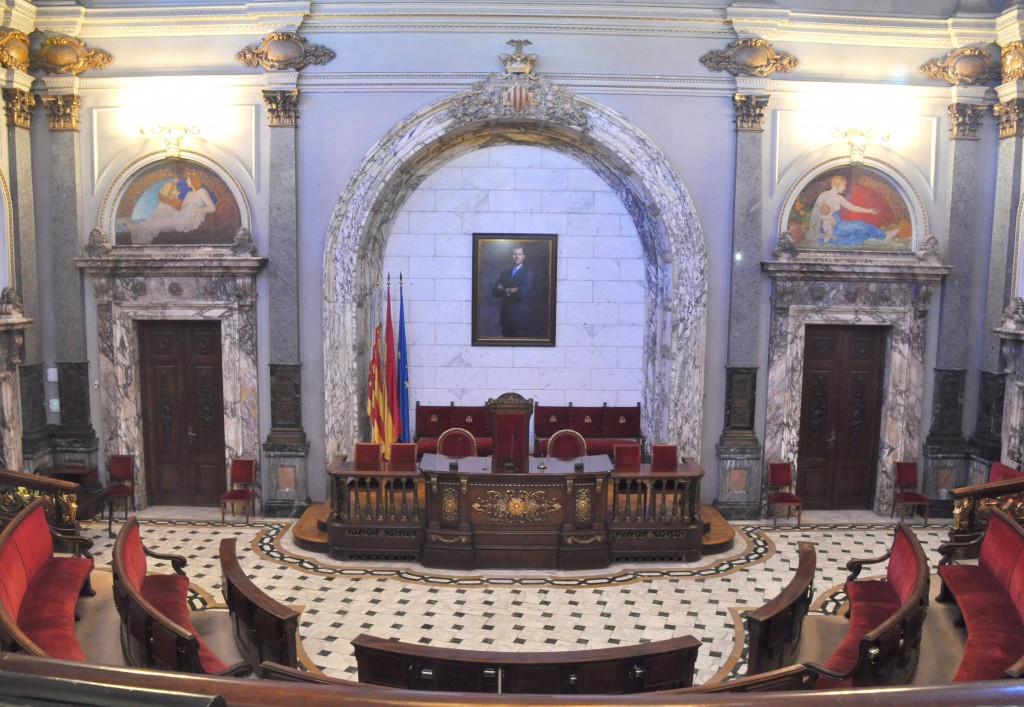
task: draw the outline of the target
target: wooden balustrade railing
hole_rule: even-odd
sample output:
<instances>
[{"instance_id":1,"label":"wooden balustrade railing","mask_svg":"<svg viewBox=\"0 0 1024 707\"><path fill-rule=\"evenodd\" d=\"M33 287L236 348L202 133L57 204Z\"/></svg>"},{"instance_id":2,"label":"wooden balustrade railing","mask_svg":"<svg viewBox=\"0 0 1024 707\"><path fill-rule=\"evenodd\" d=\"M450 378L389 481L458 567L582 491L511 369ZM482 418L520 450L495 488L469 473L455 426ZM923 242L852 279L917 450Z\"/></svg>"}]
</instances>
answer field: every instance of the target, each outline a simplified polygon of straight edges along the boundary
<instances>
[{"instance_id":1,"label":"wooden balustrade railing","mask_svg":"<svg viewBox=\"0 0 1024 707\"><path fill-rule=\"evenodd\" d=\"M1024 524L1024 477L995 482L955 488L953 492L954 506L954 526L951 532L951 541L961 541L980 534L986 527L993 508L1000 508L1019 523Z\"/></svg>"},{"instance_id":2,"label":"wooden balustrade railing","mask_svg":"<svg viewBox=\"0 0 1024 707\"><path fill-rule=\"evenodd\" d=\"M642 477L612 472L612 501L610 509L612 523L660 523L689 525L699 522L699 477L668 478L660 479L652 475Z\"/></svg>"},{"instance_id":3,"label":"wooden balustrade railing","mask_svg":"<svg viewBox=\"0 0 1024 707\"><path fill-rule=\"evenodd\" d=\"M10 470L0 469L0 527L38 497L44 498L44 507L47 519L52 526L59 529L74 529L77 516L77 498L79 484L43 476Z\"/></svg>"}]
</instances>

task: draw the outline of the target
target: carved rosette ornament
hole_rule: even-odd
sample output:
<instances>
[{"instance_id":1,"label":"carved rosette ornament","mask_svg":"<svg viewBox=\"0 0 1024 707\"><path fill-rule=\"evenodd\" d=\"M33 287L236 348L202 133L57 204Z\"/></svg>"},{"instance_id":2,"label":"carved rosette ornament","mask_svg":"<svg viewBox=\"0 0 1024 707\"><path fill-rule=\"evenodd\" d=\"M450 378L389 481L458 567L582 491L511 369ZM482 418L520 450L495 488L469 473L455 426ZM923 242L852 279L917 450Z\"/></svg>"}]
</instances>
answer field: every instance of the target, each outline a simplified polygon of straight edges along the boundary
<instances>
[{"instance_id":1,"label":"carved rosette ornament","mask_svg":"<svg viewBox=\"0 0 1024 707\"><path fill-rule=\"evenodd\" d=\"M770 98L765 95L752 95L736 94L733 99L734 105L736 127L737 131L760 132L764 131L765 112Z\"/></svg>"},{"instance_id":2,"label":"carved rosette ornament","mask_svg":"<svg viewBox=\"0 0 1024 707\"><path fill-rule=\"evenodd\" d=\"M102 68L113 62L113 56L101 49L87 49L85 44L76 38L64 35L54 35L46 38L31 58L31 66L47 74L76 76L87 70Z\"/></svg>"},{"instance_id":3,"label":"carved rosette ornament","mask_svg":"<svg viewBox=\"0 0 1024 707\"><path fill-rule=\"evenodd\" d=\"M972 104L954 103L948 106L948 111L951 121L951 139L978 139L978 133L984 111L982 106Z\"/></svg>"},{"instance_id":4,"label":"carved rosette ornament","mask_svg":"<svg viewBox=\"0 0 1024 707\"><path fill-rule=\"evenodd\" d=\"M919 68L920 73L929 79L946 81L952 85L985 85L999 82L1001 78L1001 66L993 60L987 47L977 46L964 46L950 51L941 59L931 59Z\"/></svg>"},{"instance_id":5,"label":"carved rosette ornament","mask_svg":"<svg viewBox=\"0 0 1024 707\"><path fill-rule=\"evenodd\" d=\"M518 48L511 54L500 54L506 72L489 76L485 81L474 84L472 90L461 95L455 107L460 124L493 119L518 119L548 121L570 126L585 132L588 128L588 120L585 108L577 100L573 93L563 87L553 85L548 78L533 74L533 67L538 55L524 53L521 48L530 44L529 40L509 40L508 44Z\"/></svg>"},{"instance_id":6,"label":"carved rosette ornament","mask_svg":"<svg viewBox=\"0 0 1024 707\"><path fill-rule=\"evenodd\" d=\"M785 73L791 71L799 66L799 61L794 55L776 52L768 41L760 38L744 38L730 44L726 50L712 50L701 57L701 62L712 71L727 71L734 76L747 76L766 77L777 71Z\"/></svg>"},{"instance_id":7,"label":"carved rosette ornament","mask_svg":"<svg viewBox=\"0 0 1024 707\"><path fill-rule=\"evenodd\" d=\"M236 55L236 59L246 66L253 68L259 67L268 70L300 70L312 64L323 65L336 58L336 53L328 47L309 43L308 40L293 32L274 32L264 38L261 43L248 46Z\"/></svg>"},{"instance_id":8,"label":"carved rosette ornament","mask_svg":"<svg viewBox=\"0 0 1024 707\"><path fill-rule=\"evenodd\" d=\"M531 491L523 490L491 490L486 492L484 497L472 504L473 511L484 514L489 522L501 522L521 524L543 522L553 513L561 509L561 504L554 498L547 498L542 490Z\"/></svg>"},{"instance_id":9,"label":"carved rosette ornament","mask_svg":"<svg viewBox=\"0 0 1024 707\"><path fill-rule=\"evenodd\" d=\"M6 118L9 125L25 128L31 128L31 109L36 103L36 97L30 92L14 88L3 89Z\"/></svg>"},{"instance_id":10,"label":"carved rosette ornament","mask_svg":"<svg viewBox=\"0 0 1024 707\"><path fill-rule=\"evenodd\" d=\"M30 62L29 37L23 32L13 29L0 29L0 67L7 69L13 69L27 72Z\"/></svg>"},{"instance_id":11,"label":"carved rosette ornament","mask_svg":"<svg viewBox=\"0 0 1024 707\"><path fill-rule=\"evenodd\" d=\"M297 107L299 96L298 89L277 91L263 91L263 96L267 109L270 127L296 127L299 113Z\"/></svg>"},{"instance_id":12,"label":"carved rosette ornament","mask_svg":"<svg viewBox=\"0 0 1024 707\"><path fill-rule=\"evenodd\" d=\"M1024 135L1024 99L1013 99L993 105L993 112L998 121L1000 138L1017 137Z\"/></svg>"},{"instance_id":13,"label":"carved rosette ornament","mask_svg":"<svg viewBox=\"0 0 1024 707\"><path fill-rule=\"evenodd\" d=\"M79 127L79 118L80 100L77 95L67 94L68 95L46 96L42 98L43 106L46 111L51 131L77 131Z\"/></svg>"},{"instance_id":14,"label":"carved rosette ornament","mask_svg":"<svg viewBox=\"0 0 1024 707\"><path fill-rule=\"evenodd\" d=\"M1018 297L1014 297L1004 310L1002 318L1001 329L1013 331L1024 331L1024 299Z\"/></svg>"},{"instance_id":15,"label":"carved rosette ornament","mask_svg":"<svg viewBox=\"0 0 1024 707\"><path fill-rule=\"evenodd\" d=\"M1005 83L1011 82L1024 77L1024 42L1016 41L1007 44L1002 47L1001 54L1002 82Z\"/></svg>"}]
</instances>

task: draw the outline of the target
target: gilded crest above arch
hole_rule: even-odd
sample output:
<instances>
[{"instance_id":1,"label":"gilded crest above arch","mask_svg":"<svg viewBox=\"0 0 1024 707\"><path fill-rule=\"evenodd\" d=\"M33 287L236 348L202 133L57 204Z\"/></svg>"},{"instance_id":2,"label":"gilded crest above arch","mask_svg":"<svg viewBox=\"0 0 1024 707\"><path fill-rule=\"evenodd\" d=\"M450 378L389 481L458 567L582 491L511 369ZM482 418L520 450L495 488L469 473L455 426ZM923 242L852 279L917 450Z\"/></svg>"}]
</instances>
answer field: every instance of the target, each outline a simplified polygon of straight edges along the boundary
<instances>
[{"instance_id":1,"label":"gilded crest above arch","mask_svg":"<svg viewBox=\"0 0 1024 707\"><path fill-rule=\"evenodd\" d=\"M268 70L300 70L312 64L323 65L336 58L336 53L328 47L310 43L307 39L294 32L274 32L265 37L260 44L253 44L238 52L236 59L246 66L253 68L259 67Z\"/></svg>"},{"instance_id":2,"label":"gilded crest above arch","mask_svg":"<svg viewBox=\"0 0 1024 707\"><path fill-rule=\"evenodd\" d=\"M1001 78L1001 64L993 59L988 48L984 46L964 46L952 50L940 59L931 59L919 68L920 73L930 79L947 81L950 85L985 85L999 82Z\"/></svg>"},{"instance_id":3,"label":"gilded crest above arch","mask_svg":"<svg viewBox=\"0 0 1024 707\"><path fill-rule=\"evenodd\" d=\"M30 62L29 38L25 33L14 29L0 29L0 66L6 69L14 69L27 72Z\"/></svg>"},{"instance_id":4,"label":"gilded crest above arch","mask_svg":"<svg viewBox=\"0 0 1024 707\"><path fill-rule=\"evenodd\" d=\"M726 71L735 76L745 76L766 77L776 72L789 72L799 67L800 63L796 56L783 52L777 52L768 41L760 38L744 38L732 43L724 50L712 50L701 57L701 62L711 71Z\"/></svg>"},{"instance_id":5,"label":"gilded crest above arch","mask_svg":"<svg viewBox=\"0 0 1024 707\"><path fill-rule=\"evenodd\" d=\"M47 74L77 76L87 70L104 68L113 62L113 56L102 49L88 49L85 43L74 37L63 35L53 35L45 39L39 48L31 57L31 66Z\"/></svg>"}]
</instances>

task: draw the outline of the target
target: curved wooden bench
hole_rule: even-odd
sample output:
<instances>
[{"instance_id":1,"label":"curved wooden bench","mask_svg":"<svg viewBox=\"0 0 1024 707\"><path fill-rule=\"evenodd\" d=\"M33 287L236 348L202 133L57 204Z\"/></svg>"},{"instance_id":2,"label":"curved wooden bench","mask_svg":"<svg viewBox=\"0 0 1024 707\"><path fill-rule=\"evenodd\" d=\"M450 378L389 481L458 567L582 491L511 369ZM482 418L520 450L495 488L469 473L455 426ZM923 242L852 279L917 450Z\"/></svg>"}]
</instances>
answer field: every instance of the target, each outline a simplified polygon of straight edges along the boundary
<instances>
[{"instance_id":1,"label":"curved wooden bench","mask_svg":"<svg viewBox=\"0 0 1024 707\"><path fill-rule=\"evenodd\" d=\"M292 668L297 668L298 621L300 613L275 600L254 584L244 572L237 559L235 538L226 538L221 540L219 551L222 574L222 592L233 621L235 638L243 655L254 670L258 670L261 663L269 661Z\"/></svg>"},{"instance_id":2,"label":"curved wooden bench","mask_svg":"<svg viewBox=\"0 0 1024 707\"><path fill-rule=\"evenodd\" d=\"M810 542L798 542L799 563L794 577L778 595L758 609L744 614L748 637L748 659L747 676L780 668L792 663L799 644L803 620L807 613L813 594L813 581L816 569L816 547Z\"/></svg>"},{"instance_id":3,"label":"curved wooden bench","mask_svg":"<svg viewBox=\"0 0 1024 707\"><path fill-rule=\"evenodd\" d=\"M89 577L94 565L92 557L81 557L79 547L88 547L85 539L57 534L46 522L43 499L36 499L9 521L0 534L0 649L7 651L21 651L34 655L85 661L85 656L75 634L75 609L78 597L82 595L94 596ZM54 539L75 546L76 552L74 557L54 557Z\"/></svg>"},{"instance_id":4,"label":"curved wooden bench","mask_svg":"<svg viewBox=\"0 0 1024 707\"><path fill-rule=\"evenodd\" d=\"M819 689L888 685L907 683L912 679L916 668L928 598L930 575L927 561L920 543L907 524L902 521L896 528L893 544L888 553L878 558L852 560L846 564L850 574L845 586L850 605L850 623L844 640L823 666L812 662L804 664L820 676L815 686ZM886 578L856 580L865 565L887 561Z\"/></svg>"},{"instance_id":5,"label":"curved wooden bench","mask_svg":"<svg viewBox=\"0 0 1024 707\"><path fill-rule=\"evenodd\" d=\"M662 690L691 686L700 642L690 635L643 644L610 648L553 652L514 652L455 649L408 643L361 634L353 640L360 682L405 689L472 692L552 694L621 694Z\"/></svg>"},{"instance_id":6,"label":"curved wooden bench","mask_svg":"<svg viewBox=\"0 0 1024 707\"><path fill-rule=\"evenodd\" d=\"M962 659L954 678L954 682L1024 677L1024 529L1001 510L993 509L985 533L980 539L967 543L948 543L939 547L943 557L938 570L942 585L937 601L955 600L962 614L968 633ZM977 565L956 565L953 559L958 550L980 545Z\"/></svg>"},{"instance_id":7,"label":"curved wooden bench","mask_svg":"<svg viewBox=\"0 0 1024 707\"><path fill-rule=\"evenodd\" d=\"M183 570L186 561L182 556L156 553L142 545L136 516L131 516L118 533L112 555L114 601L121 619L121 637L122 651L127 664L139 667L151 667L184 672L243 676L251 673L251 667L243 662L229 666L209 648L192 626L187 601L189 581ZM175 574L147 574L147 557L169 561Z\"/></svg>"}]
</instances>

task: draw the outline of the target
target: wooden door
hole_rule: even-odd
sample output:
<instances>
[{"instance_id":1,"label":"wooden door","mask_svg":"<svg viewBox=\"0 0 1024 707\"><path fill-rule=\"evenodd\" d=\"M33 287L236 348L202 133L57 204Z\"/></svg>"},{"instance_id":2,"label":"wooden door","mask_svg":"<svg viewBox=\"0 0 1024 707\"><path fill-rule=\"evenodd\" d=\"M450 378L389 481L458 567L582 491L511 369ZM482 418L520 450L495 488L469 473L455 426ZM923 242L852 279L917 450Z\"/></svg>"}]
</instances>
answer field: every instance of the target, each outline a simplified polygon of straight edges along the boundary
<instances>
[{"instance_id":1,"label":"wooden door","mask_svg":"<svg viewBox=\"0 0 1024 707\"><path fill-rule=\"evenodd\" d=\"M216 506L220 495L226 490L224 426L220 322L140 321L138 325L147 491L150 505Z\"/></svg>"},{"instance_id":2,"label":"wooden door","mask_svg":"<svg viewBox=\"0 0 1024 707\"><path fill-rule=\"evenodd\" d=\"M875 484L879 444L885 343L888 330L882 327L854 326L807 326L801 407L797 492L808 509L865 509L871 507Z\"/></svg>"}]
</instances>

